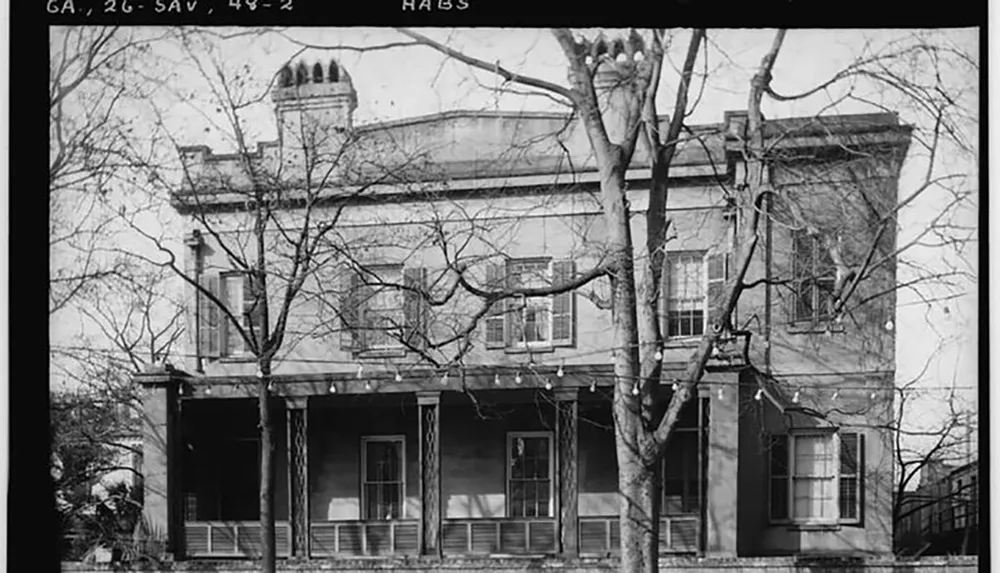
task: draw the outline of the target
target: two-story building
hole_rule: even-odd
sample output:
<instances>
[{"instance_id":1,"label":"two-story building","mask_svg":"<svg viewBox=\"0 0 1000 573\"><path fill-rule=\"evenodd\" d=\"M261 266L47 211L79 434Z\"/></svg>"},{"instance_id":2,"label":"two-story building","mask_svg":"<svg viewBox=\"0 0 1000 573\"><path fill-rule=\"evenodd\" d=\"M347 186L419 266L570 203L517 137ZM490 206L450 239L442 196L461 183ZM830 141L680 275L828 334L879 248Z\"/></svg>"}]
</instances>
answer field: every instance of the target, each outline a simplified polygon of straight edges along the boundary
<instances>
[{"instance_id":1,"label":"two-story building","mask_svg":"<svg viewBox=\"0 0 1000 573\"><path fill-rule=\"evenodd\" d=\"M358 97L350 77L336 62L284 70L273 93L281 137L249 158L216 154L201 145L180 150L188 175L172 198L188 225L186 270L249 325L263 316L249 303L247 278L226 252L238 244L247 249L246 158L261 171L290 173L310 156L294 151L306 124L330 127L340 163L327 171L328 207L316 207L315 219L338 217L327 266L317 271L291 307L287 337L271 376L276 437L278 555L318 559L377 557L547 556L556 560L617 554L619 498L611 396L614 378L606 277L571 291L485 304L482 294L506 288L557 285L584 275L602 261L605 231L594 159L577 118L557 113L458 111L355 126L352 117ZM892 443L873 427L890 416L894 366L894 224L876 235L878 217L890 216L910 132L891 114L768 120L769 183L792 201L775 205L759 231L764 239L745 281L759 281L740 298L736 322L750 337L746 356L714 357L668 446L663 470L661 552L692 555L875 554L891 552ZM255 359L215 306L190 288L190 363L137 377L146 388L146 513L168 536L177 559L257 555L259 460ZM726 279L738 220L727 197L743 183L745 113L727 111L719 124L693 126L670 171L668 211L672 226L663 285L664 398L708 325L708 295ZM879 244L879 263L852 296L872 301L837 319L826 314L836 271L825 250L824 230L846 245ZM649 170L641 150L626 173L636 244L642 241ZM813 217L812 229L793 228L782 207ZM276 244L293 225L272 231ZM288 217L303 207L289 201Z\"/></svg>"}]
</instances>

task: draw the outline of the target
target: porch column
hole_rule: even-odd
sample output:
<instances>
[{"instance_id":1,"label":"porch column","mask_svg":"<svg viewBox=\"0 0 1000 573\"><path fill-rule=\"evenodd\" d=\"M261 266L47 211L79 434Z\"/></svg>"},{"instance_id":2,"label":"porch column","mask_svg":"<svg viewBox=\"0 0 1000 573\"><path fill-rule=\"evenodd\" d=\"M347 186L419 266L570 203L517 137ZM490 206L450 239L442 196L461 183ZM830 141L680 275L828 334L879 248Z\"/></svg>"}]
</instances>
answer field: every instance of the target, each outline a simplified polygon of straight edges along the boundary
<instances>
[{"instance_id":1,"label":"porch column","mask_svg":"<svg viewBox=\"0 0 1000 573\"><path fill-rule=\"evenodd\" d=\"M578 555L578 442L577 431L578 409L578 390L574 388L557 389L555 395L557 411L556 422L558 473L558 488L559 510L557 517L561 553L571 556Z\"/></svg>"},{"instance_id":2,"label":"porch column","mask_svg":"<svg viewBox=\"0 0 1000 573\"><path fill-rule=\"evenodd\" d=\"M425 555L441 556L440 537L442 517L441 513L440 446L440 392L417 392L419 436L420 483L421 520L420 553Z\"/></svg>"},{"instance_id":3,"label":"porch column","mask_svg":"<svg viewBox=\"0 0 1000 573\"><path fill-rule=\"evenodd\" d=\"M290 550L291 556L305 558L309 557L309 530L308 449L307 414L308 397L286 397L286 408L288 467L289 500Z\"/></svg>"},{"instance_id":4,"label":"porch column","mask_svg":"<svg viewBox=\"0 0 1000 573\"><path fill-rule=\"evenodd\" d=\"M142 447L144 500L143 513L151 529L150 534L156 540L160 533L165 534L163 552L178 559L183 553L183 523L181 485L180 388L185 374L168 365L154 367L146 372L134 376L134 382L142 388L143 415L141 432L143 441Z\"/></svg>"}]
</instances>

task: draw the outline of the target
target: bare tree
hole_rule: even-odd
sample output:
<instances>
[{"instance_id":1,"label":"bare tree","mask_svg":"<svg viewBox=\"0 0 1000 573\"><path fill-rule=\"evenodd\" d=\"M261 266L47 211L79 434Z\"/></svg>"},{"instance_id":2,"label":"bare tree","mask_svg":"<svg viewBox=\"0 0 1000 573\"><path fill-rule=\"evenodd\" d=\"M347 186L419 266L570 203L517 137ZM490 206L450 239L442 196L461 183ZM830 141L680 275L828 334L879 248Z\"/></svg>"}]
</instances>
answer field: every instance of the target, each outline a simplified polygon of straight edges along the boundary
<instances>
[{"instance_id":1,"label":"bare tree","mask_svg":"<svg viewBox=\"0 0 1000 573\"><path fill-rule=\"evenodd\" d=\"M236 338L243 342L256 363L262 454L260 501L265 571L274 571L272 428L267 407L274 364L293 342L290 335L309 336L309 326L294 323L296 302L311 297L327 305L337 324L353 326L350 305L330 304L329 287L345 261L361 287L393 287L410 294L414 303L433 312L432 325L385 324L375 329L395 338L441 372L462 361L475 345L475 332L497 312L515 313L527 299L590 288L612 311L615 380L613 405L621 493L622 568L626 571L656 571L660 496L659 464L683 405L692 398L713 354L742 330L731 318L738 303L759 286L790 287L792 275L755 277L750 273L768 224L821 236L817 253L831 260L835 271L825 313L881 328L892 311L898 285L880 288L907 246L895 244L895 227L900 209L958 177L939 171L934 159L944 136L962 142L960 129L950 129L946 120L954 118L946 91L922 90L876 70L928 51L923 47L859 58L858 63L832 79L829 85L863 76L900 90L938 119L922 141L931 158L925 178L895 201L864 194L870 182L894 177L902 160L896 147L883 157L862 140L843 144L845 155L861 159L845 170L855 178L833 190L870 200L863 223L875 222L873 234L824 219L794 195L796 171L824 179L822 160L782 156L781 140L796 134L770 132L760 110L763 99L793 99L775 93L773 71L786 34L778 31L748 87L746 129L736 135L745 170L724 194L736 221L730 270L724 287L711 295L710 324L670 397L661 393L664 301L661 290L665 248L674 225L663 210L669 201L671 164L680 145L705 145L706 134L693 133L684 122L694 104L690 100L698 58L707 47L705 30L692 31L678 77L672 114L663 122L656 108L669 36L664 30L587 40L561 28L552 32L571 70L568 86L518 74L484 58L474 57L411 30L398 31L413 41L356 50L392 49L417 44L505 80L505 89L528 88L565 104L582 125L599 174L599 203L607 238L593 253L591 268L564 274L545 284L509 285L488 270L491 258L502 256L504 246L478 224L483 217L434 193L434 169L404 142L363 139L353 130L302 122L280 148L250 149L243 111L264 96L243 88L246 72L228 70L212 47L213 38L182 34L181 45L210 89L220 121L236 150L228 172L202 168L211 164L197 149L188 149L179 170L189 192L174 193L175 206L196 220L196 265L184 269L168 244L146 231L165 257L154 261L176 272ZM366 253L408 244L398 236L360 237L340 229L344 208L385 181L405 188L425 201L427 214L416 237L438 252L444 268L434 276L411 280L381 276ZM198 279L206 250L247 276L248 294L241 310L233 310L211 285ZM624 175L641 149L650 169L649 204L641 230L633 222ZM286 70L271 80L280 88L294 86L297 75L310 76L314 70L304 67ZM784 166L788 179L775 185L767 177L775 163ZM801 132L830 130L820 119L796 127ZM956 204L968 198L968 187L951 187ZM225 215L209 207L224 200L234 209ZM611 283L607 298L596 292L604 279ZM608 113L606 97L615 97L617 113ZM503 209L501 199L496 197L484 210ZM946 275L916 275L914 284ZM516 151L533 144L524 140L510 147Z\"/></svg>"},{"instance_id":2,"label":"bare tree","mask_svg":"<svg viewBox=\"0 0 1000 573\"><path fill-rule=\"evenodd\" d=\"M682 135L695 63L706 32L693 31L676 90L676 100L667 126L660 124L654 103L663 65L666 34L658 30L644 37L634 32L615 41L577 39L566 29L553 32L570 65L570 87L513 72L494 62L458 51L421 33L403 29L400 33L427 47L474 68L499 75L508 84L539 90L568 106L584 127L600 173L600 196L608 247L601 263L573 280L538 288L500 288L476 285L465 276L470 266L446 255L451 286L443 289L445 296L424 295L430 306L441 307L457 289L463 289L485 302L471 316L474 323L485 320L492 306L503 300L562 293L579 288L604 275L611 279L610 306L613 318L615 390L614 407L621 493L622 569L626 571L655 571L657 567L659 461L684 403L692 396L716 348L739 329L730 319L742 295L761 285L790 286L792 275L748 278L766 222L822 237L817 255L830 260L835 271L823 314L879 327L890 323L897 289L964 274L961 270L920 274L902 285L889 284L902 251L945 227L932 225L909 244L896 245L895 234L899 211L926 194L928 189L945 189L952 193L951 207L969 198L968 175L943 171L934 160L945 134L960 144L968 142L951 121L962 123L961 112L940 82L930 90L895 70L894 64L927 54L938 55L937 48L924 43L863 57L819 89L860 75L900 91L934 119L920 142L930 156L925 176L913 188L902 190L900 199L865 194L866 185L897 173L903 158L895 150L882 155L858 141L843 144L846 154L863 160L833 167L847 172L849 182L835 191L862 196L868 203L863 225L874 222L875 234L847 227L794 197L794 175L776 186L766 179L773 165L782 164L791 175L801 168L812 172L813 180L830 180L830 173L815 173L816 169L832 168L782 154L780 141L793 134L769 134L760 109L763 99L787 100L808 95L780 96L772 87L774 66L786 34L779 30L759 66L748 89L748 117L742 150L746 169L737 188L726 190L738 224L731 268L724 289L711 300L712 327L688 360L687 369L664 409L660 392L663 333L657 318L665 314L660 289L663 253L671 223L661 209L668 202L670 164ZM651 175L644 244L635 245L624 176L639 143L646 145ZM601 97L601 82L613 82L619 113L607 115ZM424 344L425 349L462 339L472 327L452 329L452 338ZM464 349L438 363L459 361ZM456 245L439 232L438 243ZM443 274L431 283L448 285ZM964 178L966 186L948 184Z\"/></svg>"},{"instance_id":3,"label":"bare tree","mask_svg":"<svg viewBox=\"0 0 1000 573\"><path fill-rule=\"evenodd\" d=\"M50 315L64 308L92 282L123 272L125 262L103 249L114 243L122 229L116 225L117 211L109 209L109 197L118 194L122 184L135 178L134 164L149 160L143 151L132 145L136 139L129 111L131 102L142 97L145 82L136 82L131 63L136 56L148 54L160 37L155 34L119 28L72 27L51 29L50 35L49 100L50 137L49 206L49 246L52 263L50 270ZM145 203L133 197L129 203L129 213L141 211Z\"/></svg>"}]
</instances>

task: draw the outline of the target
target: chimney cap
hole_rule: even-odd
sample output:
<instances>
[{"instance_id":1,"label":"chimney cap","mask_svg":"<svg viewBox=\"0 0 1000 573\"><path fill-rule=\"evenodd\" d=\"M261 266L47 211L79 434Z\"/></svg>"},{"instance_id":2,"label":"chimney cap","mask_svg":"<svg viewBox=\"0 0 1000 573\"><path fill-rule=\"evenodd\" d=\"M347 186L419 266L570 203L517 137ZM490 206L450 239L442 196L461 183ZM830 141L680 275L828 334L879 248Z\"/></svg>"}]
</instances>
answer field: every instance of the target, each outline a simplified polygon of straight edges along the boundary
<instances>
[{"instance_id":1,"label":"chimney cap","mask_svg":"<svg viewBox=\"0 0 1000 573\"><path fill-rule=\"evenodd\" d=\"M336 60L332 59L327 63L321 60L316 61L309 65L303 59L294 64L290 62L281 67L278 72L276 86L272 92L272 99L277 102L288 100L296 100L329 97L347 97L352 108L356 105L356 94L349 74Z\"/></svg>"}]
</instances>

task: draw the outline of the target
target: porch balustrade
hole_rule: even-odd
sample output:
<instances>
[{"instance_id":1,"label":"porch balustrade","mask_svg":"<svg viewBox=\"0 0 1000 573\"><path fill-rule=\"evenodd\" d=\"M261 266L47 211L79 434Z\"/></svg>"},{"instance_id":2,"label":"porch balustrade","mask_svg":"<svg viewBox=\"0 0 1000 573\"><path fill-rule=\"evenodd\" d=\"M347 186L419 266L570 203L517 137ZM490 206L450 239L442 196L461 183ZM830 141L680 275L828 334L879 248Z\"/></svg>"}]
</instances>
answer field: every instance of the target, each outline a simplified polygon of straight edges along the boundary
<instances>
[{"instance_id":1,"label":"porch balustrade","mask_svg":"<svg viewBox=\"0 0 1000 573\"><path fill-rule=\"evenodd\" d=\"M184 525L186 554L191 557L228 557L259 558L261 554L260 523L255 521L187 521ZM288 556L290 551L290 527L287 521L275 522L275 546L277 556Z\"/></svg>"},{"instance_id":2,"label":"porch balustrade","mask_svg":"<svg viewBox=\"0 0 1000 573\"><path fill-rule=\"evenodd\" d=\"M594 556L614 555L620 553L620 532L619 517L580 517L579 522L579 543L581 555ZM673 516L661 518L659 537L660 553L696 553L699 549L700 518L693 514L692 516Z\"/></svg>"},{"instance_id":3,"label":"porch balustrade","mask_svg":"<svg viewBox=\"0 0 1000 573\"><path fill-rule=\"evenodd\" d=\"M366 556L415 555L419 552L419 520L399 520L395 521L340 521L314 522L310 524L311 555L317 557L343 556L348 557Z\"/></svg>"},{"instance_id":4,"label":"porch balustrade","mask_svg":"<svg viewBox=\"0 0 1000 573\"><path fill-rule=\"evenodd\" d=\"M516 519L512 518L499 518L497 519L477 519L445 520L442 531L442 546L444 554L550 554L558 552L556 533L556 520L551 518Z\"/></svg>"}]
</instances>

